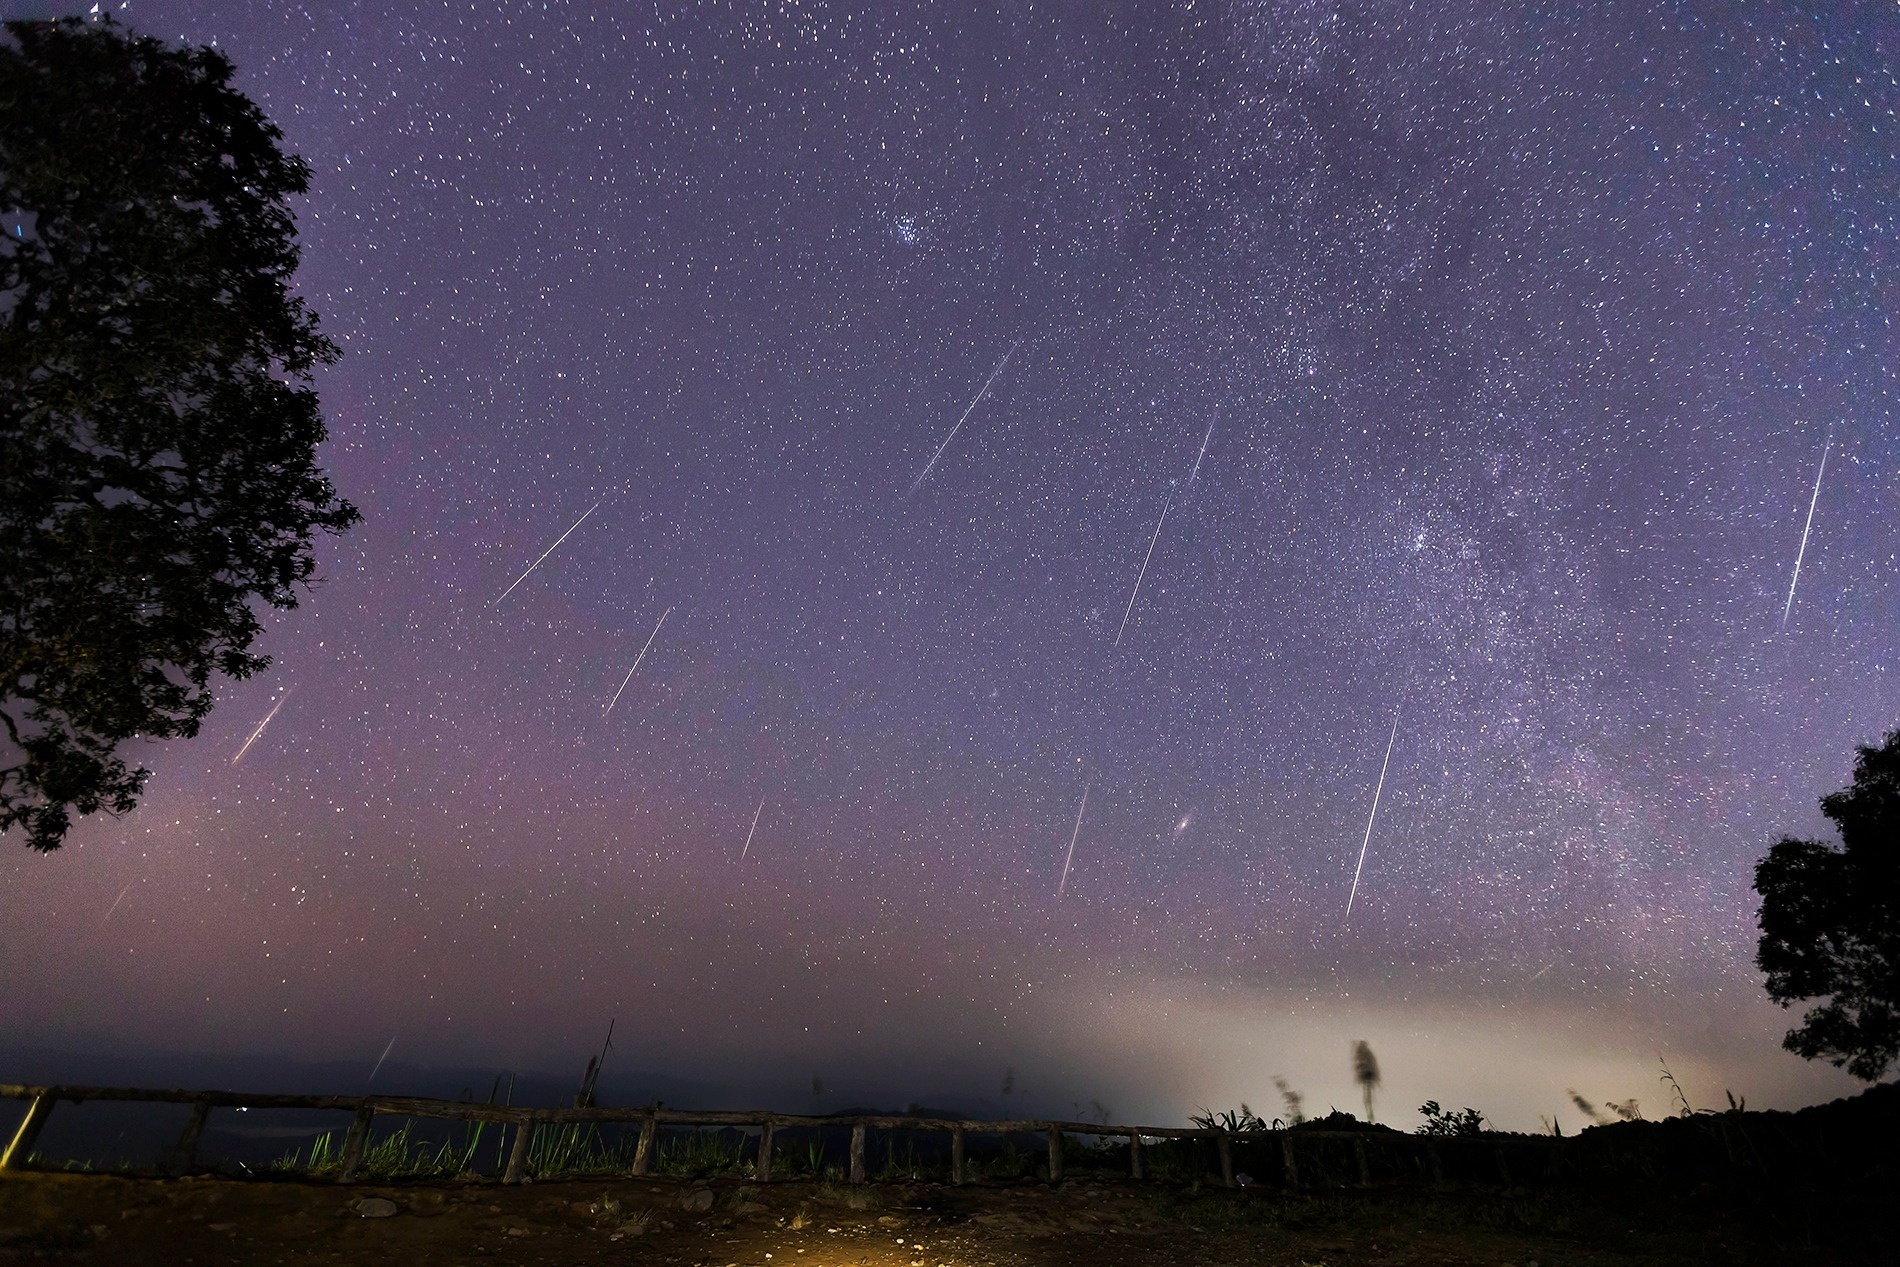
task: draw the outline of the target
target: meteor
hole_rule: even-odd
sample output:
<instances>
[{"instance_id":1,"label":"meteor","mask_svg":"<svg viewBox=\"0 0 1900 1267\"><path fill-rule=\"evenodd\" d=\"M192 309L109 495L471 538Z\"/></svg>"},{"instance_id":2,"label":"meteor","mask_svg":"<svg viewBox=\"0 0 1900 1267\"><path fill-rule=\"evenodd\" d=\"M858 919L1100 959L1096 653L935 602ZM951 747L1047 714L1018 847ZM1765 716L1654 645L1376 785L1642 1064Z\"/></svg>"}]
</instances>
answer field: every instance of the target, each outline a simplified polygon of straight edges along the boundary
<instances>
[{"instance_id":1,"label":"meteor","mask_svg":"<svg viewBox=\"0 0 1900 1267\"><path fill-rule=\"evenodd\" d=\"M101 926L108 921L118 908L128 894L134 882L128 882L100 921Z\"/></svg>"},{"instance_id":2,"label":"meteor","mask_svg":"<svg viewBox=\"0 0 1900 1267\"><path fill-rule=\"evenodd\" d=\"M264 731L288 698L290 691L286 690L269 710L231 761L232 766L238 764Z\"/></svg>"},{"instance_id":3,"label":"meteor","mask_svg":"<svg viewBox=\"0 0 1900 1267\"><path fill-rule=\"evenodd\" d=\"M373 1068L366 1085L373 1080L392 1049L396 1040L393 1035Z\"/></svg>"},{"instance_id":4,"label":"meteor","mask_svg":"<svg viewBox=\"0 0 1900 1267\"><path fill-rule=\"evenodd\" d=\"M987 394L1021 343L1020 337L1011 346L995 367L983 386L968 404L956 423L940 445L913 484L910 491L914 494L927 477L940 457L977 405Z\"/></svg>"},{"instance_id":5,"label":"meteor","mask_svg":"<svg viewBox=\"0 0 1900 1267\"><path fill-rule=\"evenodd\" d=\"M1392 750L1395 743L1400 711L1395 707L1395 716L1391 734L1375 792L1375 796L1349 896L1346 918L1350 916L1379 804Z\"/></svg>"},{"instance_id":6,"label":"meteor","mask_svg":"<svg viewBox=\"0 0 1900 1267\"><path fill-rule=\"evenodd\" d=\"M1784 632L1790 615L1796 587L1809 538L1831 444L1831 437L1824 447L1791 580L1780 628Z\"/></svg>"},{"instance_id":7,"label":"meteor","mask_svg":"<svg viewBox=\"0 0 1900 1267\"><path fill-rule=\"evenodd\" d=\"M1073 856L1086 806L1090 785L1085 785L1085 789L1078 808L1078 812L1058 886L1057 899L1062 900L1066 886L1066 881L1072 865Z\"/></svg>"},{"instance_id":8,"label":"meteor","mask_svg":"<svg viewBox=\"0 0 1900 1267\"><path fill-rule=\"evenodd\" d=\"M565 532L496 599L491 604L491 608L498 605L564 541L605 501L604 496L591 507Z\"/></svg>"},{"instance_id":9,"label":"meteor","mask_svg":"<svg viewBox=\"0 0 1900 1267\"><path fill-rule=\"evenodd\" d=\"M763 796L757 807L741 853L741 862L745 859L752 839L755 833L763 807L764 799Z\"/></svg>"},{"instance_id":10,"label":"meteor","mask_svg":"<svg viewBox=\"0 0 1900 1267\"><path fill-rule=\"evenodd\" d=\"M665 620L673 609L670 605L662 614L638 656L604 711L603 716L611 711L652 644Z\"/></svg>"},{"instance_id":11,"label":"meteor","mask_svg":"<svg viewBox=\"0 0 1900 1267\"><path fill-rule=\"evenodd\" d=\"M1218 405L1211 419L1202 442L1188 482L1190 488L1196 480L1213 430L1218 417Z\"/></svg>"},{"instance_id":12,"label":"meteor","mask_svg":"<svg viewBox=\"0 0 1900 1267\"><path fill-rule=\"evenodd\" d=\"M1168 511L1171 506L1171 493L1170 493L1156 527L1126 608L1114 645L1119 646L1136 600L1150 560Z\"/></svg>"}]
</instances>

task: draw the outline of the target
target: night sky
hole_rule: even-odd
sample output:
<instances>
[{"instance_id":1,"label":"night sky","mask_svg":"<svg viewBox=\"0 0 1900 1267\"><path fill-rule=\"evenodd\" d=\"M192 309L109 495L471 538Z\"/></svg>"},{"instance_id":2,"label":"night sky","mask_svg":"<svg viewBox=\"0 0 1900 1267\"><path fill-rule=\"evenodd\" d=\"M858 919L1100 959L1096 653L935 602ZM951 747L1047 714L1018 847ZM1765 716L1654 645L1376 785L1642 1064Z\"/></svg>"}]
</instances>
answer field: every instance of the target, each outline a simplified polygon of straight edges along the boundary
<instances>
[{"instance_id":1,"label":"night sky","mask_svg":"<svg viewBox=\"0 0 1900 1267\"><path fill-rule=\"evenodd\" d=\"M315 178L299 210L302 288L345 356L318 381L332 435L321 460L366 522L319 547L321 581L298 610L268 616L268 672L227 687L200 737L131 753L156 773L135 815L86 821L54 856L0 841L9 1044L376 1062L568 1070L617 1018L614 1068L699 1078L718 1095L794 1108L948 1100L971 1112L1101 1102L1120 1120L1178 1122L1199 1104L1278 1110L1277 1073L1317 1107L1358 1108L1347 1051L1366 1038L1385 1067L1381 1117L1409 1129L1424 1098L1478 1106L1504 1127L1581 1126L1565 1089L1667 1112L1659 1055L1696 1102L1791 1107L1858 1085L1778 1050L1787 1024L1755 972L1754 864L1783 833L1832 838L1816 803L1900 717L1894 309L1900 306L1900 15L1891 4L1099 3L135 3L115 11L139 32L218 45Z\"/></svg>"}]
</instances>

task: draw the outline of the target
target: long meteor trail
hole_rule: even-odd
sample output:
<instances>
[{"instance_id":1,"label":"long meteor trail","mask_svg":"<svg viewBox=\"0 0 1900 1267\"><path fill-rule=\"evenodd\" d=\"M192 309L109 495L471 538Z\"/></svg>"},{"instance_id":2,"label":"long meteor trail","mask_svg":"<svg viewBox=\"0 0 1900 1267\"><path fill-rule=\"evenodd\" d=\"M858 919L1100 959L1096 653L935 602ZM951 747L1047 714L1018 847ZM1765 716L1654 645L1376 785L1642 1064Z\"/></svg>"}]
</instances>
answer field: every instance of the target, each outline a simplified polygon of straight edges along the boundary
<instances>
[{"instance_id":1,"label":"long meteor trail","mask_svg":"<svg viewBox=\"0 0 1900 1267\"><path fill-rule=\"evenodd\" d=\"M1394 744L1399 721L1399 710L1395 708L1395 715L1391 734L1379 777L1364 839L1355 872L1345 917L1349 919L1366 856Z\"/></svg>"},{"instance_id":2,"label":"long meteor trail","mask_svg":"<svg viewBox=\"0 0 1900 1267\"><path fill-rule=\"evenodd\" d=\"M565 532L496 599L491 603L491 607L498 605L562 543L605 501L604 496L591 507Z\"/></svg>"},{"instance_id":3,"label":"long meteor trail","mask_svg":"<svg viewBox=\"0 0 1900 1267\"><path fill-rule=\"evenodd\" d=\"M1150 560L1171 503L1171 493L1166 502L1151 539L1149 546L1126 608L1114 645L1119 646L1140 590Z\"/></svg>"},{"instance_id":4,"label":"long meteor trail","mask_svg":"<svg viewBox=\"0 0 1900 1267\"><path fill-rule=\"evenodd\" d=\"M650 648L665 620L673 609L670 605L662 614L638 656L604 711L603 716L609 714Z\"/></svg>"},{"instance_id":5,"label":"long meteor trail","mask_svg":"<svg viewBox=\"0 0 1900 1267\"><path fill-rule=\"evenodd\" d=\"M949 433L942 442L913 484L910 492L914 494L927 477L940 457L978 404L987 394L1021 343L1020 337L1011 346L999 361L982 387L969 403Z\"/></svg>"},{"instance_id":6,"label":"long meteor trail","mask_svg":"<svg viewBox=\"0 0 1900 1267\"><path fill-rule=\"evenodd\" d=\"M286 690L266 714L232 759L231 765L238 764L264 731L288 698L290 691Z\"/></svg>"},{"instance_id":7,"label":"long meteor trail","mask_svg":"<svg viewBox=\"0 0 1900 1267\"><path fill-rule=\"evenodd\" d=\"M1067 878L1070 872L1074 853L1091 785L1085 785L1085 789L1080 803L1058 887L1057 897L1060 901L1064 894Z\"/></svg>"},{"instance_id":8,"label":"long meteor trail","mask_svg":"<svg viewBox=\"0 0 1900 1267\"><path fill-rule=\"evenodd\" d=\"M1822 455L1792 576L1780 628L1784 632L1790 615L1801 568L1809 538L1831 444L1831 437L1826 444Z\"/></svg>"},{"instance_id":9,"label":"long meteor trail","mask_svg":"<svg viewBox=\"0 0 1900 1267\"><path fill-rule=\"evenodd\" d=\"M763 807L764 801L763 796L757 807L742 850L740 862L744 860L749 850L749 846L756 830Z\"/></svg>"}]
</instances>

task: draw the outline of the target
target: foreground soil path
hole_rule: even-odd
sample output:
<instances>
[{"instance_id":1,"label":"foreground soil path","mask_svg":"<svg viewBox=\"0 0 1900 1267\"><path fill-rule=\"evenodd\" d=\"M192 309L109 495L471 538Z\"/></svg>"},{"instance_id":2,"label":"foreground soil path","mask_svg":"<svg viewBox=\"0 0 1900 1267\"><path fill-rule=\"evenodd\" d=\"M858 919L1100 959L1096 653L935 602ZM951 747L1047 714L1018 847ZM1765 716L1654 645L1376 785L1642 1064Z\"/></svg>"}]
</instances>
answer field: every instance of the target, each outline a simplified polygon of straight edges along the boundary
<instances>
[{"instance_id":1,"label":"foreground soil path","mask_svg":"<svg viewBox=\"0 0 1900 1267\"><path fill-rule=\"evenodd\" d=\"M510 1188L487 1182L339 1186L319 1183L198 1178L167 1180L92 1175L16 1173L0 1178L0 1263L43 1261L162 1267L232 1264L519 1264L523 1265L660 1264L696 1267L1150 1267L1162 1264L1258 1264L1269 1267L1508 1265L1512 1267L1664 1267L1707 1262L1806 1261L1803 1255L1762 1257L1708 1229L1689 1242L1594 1225L1585 1235L1473 1228L1474 1207L1437 1201L1324 1198L1289 1204L1273 1193L1171 1190L1119 1181L1071 1180L1060 1187L899 1183L857 1188L798 1182L758 1185L736 1180L627 1179L551 1181ZM1509 1203L1510 1193L1482 1199Z\"/></svg>"}]
</instances>

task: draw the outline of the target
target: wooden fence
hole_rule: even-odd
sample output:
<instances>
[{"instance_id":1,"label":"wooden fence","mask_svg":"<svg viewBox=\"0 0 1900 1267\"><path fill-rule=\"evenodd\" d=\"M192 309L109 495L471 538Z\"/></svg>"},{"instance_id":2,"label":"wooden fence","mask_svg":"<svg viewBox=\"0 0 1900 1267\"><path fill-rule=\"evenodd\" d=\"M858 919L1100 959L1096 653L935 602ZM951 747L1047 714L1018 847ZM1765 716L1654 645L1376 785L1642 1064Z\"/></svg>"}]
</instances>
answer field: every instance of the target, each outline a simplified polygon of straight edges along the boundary
<instances>
[{"instance_id":1,"label":"wooden fence","mask_svg":"<svg viewBox=\"0 0 1900 1267\"><path fill-rule=\"evenodd\" d=\"M1560 1140L1518 1136L1505 1143L1482 1138L1442 1139L1389 1132L1288 1129L1229 1131L1223 1129L1116 1125L1056 1120L977 1120L868 1115L811 1116L752 1111L685 1111L659 1107L527 1107L391 1096L338 1096L0 1084L0 1099L28 1100L27 1114L0 1158L0 1172L26 1161L57 1102L178 1103L192 1106L183 1132L165 1159L165 1169L181 1173L195 1166L199 1143L213 1108L326 1110L352 1113L341 1154L340 1182L356 1182L375 1116L486 1122L517 1127L502 1175L504 1184L523 1182L536 1129L552 1124L639 1124L630 1174L650 1174L661 1127L727 1127L760 1132L753 1180L770 1181L775 1131L787 1129L850 1130L848 1180L853 1184L867 1183L866 1142L868 1130L948 1132L951 1182L966 1182L966 1136L1035 1134L1046 1137L1049 1180L1063 1179L1065 1138L1070 1135L1127 1140L1131 1179L1144 1178L1143 1145L1147 1140L1200 1139L1214 1143L1222 1185L1236 1187L1235 1144L1277 1144L1281 1185L1302 1188L1302 1154L1317 1162L1316 1149L1353 1155L1347 1172L1360 1188L1374 1186L1368 1146L1402 1152L1408 1169L1436 1187L1446 1185L1446 1150L1459 1152L1468 1175L1473 1157L1481 1157L1486 1180L1506 1183L1546 1177L1556 1170ZM1514 1175L1509 1152L1532 1148L1532 1166Z\"/></svg>"}]
</instances>

